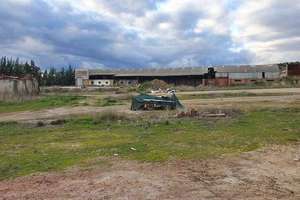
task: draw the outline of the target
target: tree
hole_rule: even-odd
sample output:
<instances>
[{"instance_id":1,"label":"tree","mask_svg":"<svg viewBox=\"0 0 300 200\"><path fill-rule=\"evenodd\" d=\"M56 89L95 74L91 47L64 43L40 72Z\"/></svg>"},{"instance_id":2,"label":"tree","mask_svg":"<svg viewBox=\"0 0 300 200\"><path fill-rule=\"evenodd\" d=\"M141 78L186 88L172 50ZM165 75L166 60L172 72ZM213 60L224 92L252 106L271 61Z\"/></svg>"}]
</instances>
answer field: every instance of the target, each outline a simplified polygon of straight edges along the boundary
<instances>
[{"instance_id":1,"label":"tree","mask_svg":"<svg viewBox=\"0 0 300 200\"><path fill-rule=\"evenodd\" d=\"M44 71L42 81L42 85L47 86L59 85L60 86L71 86L75 84L75 71L72 66L68 66L68 68L61 68L59 71L54 68L55 67L50 67L49 72L46 70Z\"/></svg>"},{"instance_id":2,"label":"tree","mask_svg":"<svg viewBox=\"0 0 300 200\"><path fill-rule=\"evenodd\" d=\"M71 65L70 65L66 68L62 68L59 70L57 70L53 67L49 67L51 68L47 70L47 68L43 73L41 70L35 63L32 59L30 63L26 62L24 63L20 62L19 58L15 59L4 57L1 57L0 62L0 75L3 75L21 77L30 76L36 78L40 84L40 85L44 86L48 86L57 85L64 86L62 85L70 86L75 84L75 71Z\"/></svg>"},{"instance_id":3,"label":"tree","mask_svg":"<svg viewBox=\"0 0 300 200\"><path fill-rule=\"evenodd\" d=\"M75 85L75 71L70 64L66 72L66 85Z\"/></svg>"}]
</instances>

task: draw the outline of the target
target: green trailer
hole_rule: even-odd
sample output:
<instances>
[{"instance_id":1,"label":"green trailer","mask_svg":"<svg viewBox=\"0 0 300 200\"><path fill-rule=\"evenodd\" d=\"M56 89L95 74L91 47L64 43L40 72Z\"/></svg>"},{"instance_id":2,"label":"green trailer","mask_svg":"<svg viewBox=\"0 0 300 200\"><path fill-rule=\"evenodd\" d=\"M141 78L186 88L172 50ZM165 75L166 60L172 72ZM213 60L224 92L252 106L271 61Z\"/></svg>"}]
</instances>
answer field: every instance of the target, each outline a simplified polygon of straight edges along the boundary
<instances>
[{"instance_id":1,"label":"green trailer","mask_svg":"<svg viewBox=\"0 0 300 200\"><path fill-rule=\"evenodd\" d=\"M183 108L183 106L179 101L175 94L173 94L170 96L156 96L144 94L140 94L140 95L133 97L132 100L131 110L162 110L167 109L171 110Z\"/></svg>"}]
</instances>

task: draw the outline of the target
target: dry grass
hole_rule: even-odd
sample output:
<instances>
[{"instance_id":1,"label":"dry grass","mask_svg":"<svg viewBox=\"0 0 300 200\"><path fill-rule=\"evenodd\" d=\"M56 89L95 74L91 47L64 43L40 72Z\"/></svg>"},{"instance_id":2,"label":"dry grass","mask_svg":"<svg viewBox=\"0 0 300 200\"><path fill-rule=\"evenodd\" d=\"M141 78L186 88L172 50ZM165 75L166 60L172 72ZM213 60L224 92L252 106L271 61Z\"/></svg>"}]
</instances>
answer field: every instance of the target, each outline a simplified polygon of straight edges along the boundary
<instances>
[{"instance_id":1,"label":"dry grass","mask_svg":"<svg viewBox=\"0 0 300 200\"><path fill-rule=\"evenodd\" d=\"M100 113L93 117L93 121L95 124L104 123L112 123L118 121L126 121L130 120L130 117L124 113L120 113L115 111L109 110L111 111L106 111L102 113Z\"/></svg>"}]
</instances>

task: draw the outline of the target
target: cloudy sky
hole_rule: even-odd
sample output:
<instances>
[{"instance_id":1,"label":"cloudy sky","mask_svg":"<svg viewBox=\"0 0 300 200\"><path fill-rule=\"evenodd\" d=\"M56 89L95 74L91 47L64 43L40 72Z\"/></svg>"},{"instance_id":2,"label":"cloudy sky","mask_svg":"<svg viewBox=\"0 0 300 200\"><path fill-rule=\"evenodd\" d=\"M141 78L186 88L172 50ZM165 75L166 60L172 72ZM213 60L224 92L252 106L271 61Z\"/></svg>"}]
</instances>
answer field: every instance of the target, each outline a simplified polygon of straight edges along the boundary
<instances>
[{"instance_id":1,"label":"cloudy sky","mask_svg":"<svg viewBox=\"0 0 300 200\"><path fill-rule=\"evenodd\" d=\"M174 67L207 65L248 64L275 63L279 62L300 60L300 0L1 0L0 9L0 56L5 56L19 57L23 59L33 59L44 68L51 66L61 67L68 64L72 64L78 67L92 68L111 67L109 68Z\"/></svg>"}]
</instances>

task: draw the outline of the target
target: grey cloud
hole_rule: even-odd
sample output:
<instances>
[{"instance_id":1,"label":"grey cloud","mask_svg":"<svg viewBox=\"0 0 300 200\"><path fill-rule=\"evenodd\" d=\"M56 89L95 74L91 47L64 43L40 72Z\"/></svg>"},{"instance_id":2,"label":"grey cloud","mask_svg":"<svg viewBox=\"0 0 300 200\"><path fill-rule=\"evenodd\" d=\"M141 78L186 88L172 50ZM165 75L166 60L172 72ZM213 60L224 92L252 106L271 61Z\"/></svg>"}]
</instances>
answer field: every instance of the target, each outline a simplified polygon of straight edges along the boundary
<instances>
[{"instance_id":1,"label":"grey cloud","mask_svg":"<svg viewBox=\"0 0 300 200\"><path fill-rule=\"evenodd\" d=\"M300 2L292 0L273 0L269 1L263 1L260 5L260 2L253 2L256 4L255 9L248 8L249 4L246 2L239 13L242 17L239 27L239 31L244 35L243 44L249 47L248 50L255 54L254 61L259 63L268 62L286 62L299 60L300 56L300 19L299 21L300 13Z\"/></svg>"},{"instance_id":2,"label":"grey cloud","mask_svg":"<svg viewBox=\"0 0 300 200\"><path fill-rule=\"evenodd\" d=\"M300 19L299 21L300 13L300 2L293 0L273 0L267 7L256 12L251 16L251 22L254 24L258 24L269 29L269 32L264 34L254 36L250 39L261 41L268 41L272 40L288 38L293 37L300 37Z\"/></svg>"},{"instance_id":3,"label":"grey cloud","mask_svg":"<svg viewBox=\"0 0 300 200\"><path fill-rule=\"evenodd\" d=\"M156 8L156 4L162 0L149 0L145 1L139 0L140 1L132 0L122 0L121 2L118 0L112 0L108 1L106 0L98 0L99 3L101 3L111 10L112 12L123 13L127 13L135 15L140 16L144 15L146 11L155 9Z\"/></svg>"},{"instance_id":4,"label":"grey cloud","mask_svg":"<svg viewBox=\"0 0 300 200\"><path fill-rule=\"evenodd\" d=\"M103 65L110 67L132 67L163 66L200 65L209 65L234 64L247 63L251 62L253 54L245 50L238 52L233 52L229 49L235 44L230 35L219 35L213 32L208 31L201 33L194 33L193 30L199 19L206 15L192 8L187 8L177 13L167 13L156 12L156 5L156 1L138 1L128 0L120 2L115 0L111 1L98 1L98 3L102 3L107 7L108 11L116 13L128 13L144 20L146 24L144 31L147 33L152 31L156 33L159 23L166 22L172 24L171 30L168 31L174 32L177 38L171 39L162 34L151 37L144 37L143 33L129 28L124 25L122 19L116 20L100 14L85 12L79 13L74 11L71 5L65 4L56 11L46 2L41 0L33 0L31 4L26 6L16 6L12 4L0 4L0 38L3 42L0 45L0 51L16 57L23 56L27 58L31 57L38 60L43 67L55 66L59 66L71 63L79 66L83 63L99 63L99 67ZM25 37L30 37L39 41L52 48L50 52L21 53L27 49L17 49L16 42L21 40ZM151 19L147 19L146 12L155 12ZM272 23L270 20L265 23Z\"/></svg>"}]
</instances>

